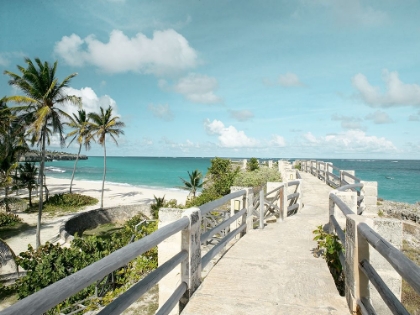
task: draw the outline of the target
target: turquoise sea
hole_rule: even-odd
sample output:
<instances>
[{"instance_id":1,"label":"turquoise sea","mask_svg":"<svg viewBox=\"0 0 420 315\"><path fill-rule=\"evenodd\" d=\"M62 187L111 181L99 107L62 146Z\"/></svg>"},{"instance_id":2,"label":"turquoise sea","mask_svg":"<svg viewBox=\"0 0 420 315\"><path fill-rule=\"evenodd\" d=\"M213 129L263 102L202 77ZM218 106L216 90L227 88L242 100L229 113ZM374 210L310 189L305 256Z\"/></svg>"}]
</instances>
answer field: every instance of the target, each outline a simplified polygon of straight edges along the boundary
<instances>
[{"instance_id":1,"label":"turquoise sea","mask_svg":"<svg viewBox=\"0 0 420 315\"><path fill-rule=\"evenodd\" d=\"M188 179L187 172L197 169L205 175L212 158L174 157L107 157L107 182L125 185L145 186L159 188L179 188L182 184L180 177ZM357 177L367 181L377 181L379 197L389 200L411 203L420 202L420 160L369 160L321 159L331 163L343 170L355 170ZM75 179L101 181L103 173L103 157L89 157L89 160L79 160ZM47 171L47 176L70 179L75 161L54 161L46 163ZM238 157L232 160L240 160Z\"/></svg>"}]
</instances>

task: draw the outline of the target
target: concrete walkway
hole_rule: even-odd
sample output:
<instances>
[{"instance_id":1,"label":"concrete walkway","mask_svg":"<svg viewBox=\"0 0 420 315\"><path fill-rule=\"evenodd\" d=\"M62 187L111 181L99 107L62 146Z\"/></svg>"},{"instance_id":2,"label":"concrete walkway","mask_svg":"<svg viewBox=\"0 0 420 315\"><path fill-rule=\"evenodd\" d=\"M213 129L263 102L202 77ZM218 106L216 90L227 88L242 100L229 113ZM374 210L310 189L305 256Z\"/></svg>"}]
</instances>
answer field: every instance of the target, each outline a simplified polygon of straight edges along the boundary
<instances>
[{"instance_id":1,"label":"concrete walkway","mask_svg":"<svg viewBox=\"0 0 420 315\"><path fill-rule=\"evenodd\" d=\"M312 251L316 246L312 232L317 226L328 222L328 194L332 189L308 173L302 173L303 182L302 189L304 208L297 214L288 218L283 222L268 224L264 230L253 230L244 237L231 248L210 272L183 311L181 315L224 314L238 314L266 315L275 314L350 314L344 297L339 295L325 261L321 258L315 258Z\"/></svg>"}]
</instances>

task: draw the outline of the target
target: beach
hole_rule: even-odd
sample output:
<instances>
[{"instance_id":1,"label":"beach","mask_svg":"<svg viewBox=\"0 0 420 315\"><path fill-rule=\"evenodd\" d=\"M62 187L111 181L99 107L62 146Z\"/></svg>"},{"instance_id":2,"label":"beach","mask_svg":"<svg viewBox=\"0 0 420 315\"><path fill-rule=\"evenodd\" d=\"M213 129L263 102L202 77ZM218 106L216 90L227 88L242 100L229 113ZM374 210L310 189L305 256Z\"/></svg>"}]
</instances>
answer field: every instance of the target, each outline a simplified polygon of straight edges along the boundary
<instances>
[{"instance_id":1,"label":"beach","mask_svg":"<svg viewBox=\"0 0 420 315\"><path fill-rule=\"evenodd\" d=\"M154 196L159 197L165 196L165 200L176 199L178 204L184 204L189 193L188 191L179 189L151 188L134 186L123 184L112 184L105 182L104 199L104 208L115 207L122 205L143 204L152 204L154 201ZM29 243L35 248L35 234L37 218L38 213L33 213L17 212L24 222L35 227L25 231L17 236L6 239L7 244L12 248L16 255L27 250ZM43 215L42 220L41 239L42 243L49 241L57 241L60 225L66 220L75 214L52 217L47 214ZM74 180L73 185L73 193L77 193L86 195L97 198L99 202L95 205L86 207L80 211L87 211L99 208L101 195L102 182L96 181ZM47 177L46 182L50 195L67 192L69 191L70 180ZM24 197L26 194L21 191L19 196ZM14 192L11 196L15 196Z\"/></svg>"}]
</instances>

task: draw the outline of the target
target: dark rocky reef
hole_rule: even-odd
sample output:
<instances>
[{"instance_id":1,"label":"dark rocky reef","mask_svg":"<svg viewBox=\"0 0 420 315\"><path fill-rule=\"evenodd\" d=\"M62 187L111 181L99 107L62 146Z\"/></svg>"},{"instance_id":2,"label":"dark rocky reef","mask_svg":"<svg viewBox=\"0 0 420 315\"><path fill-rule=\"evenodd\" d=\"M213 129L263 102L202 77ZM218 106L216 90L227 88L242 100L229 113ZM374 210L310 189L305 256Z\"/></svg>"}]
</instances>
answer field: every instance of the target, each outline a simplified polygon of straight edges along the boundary
<instances>
[{"instance_id":1,"label":"dark rocky reef","mask_svg":"<svg viewBox=\"0 0 420 315\"><path fill-rule=\"evenodd\" d=\"M66 153L62 152L55 152L47 151L46 154L46 161L59 160L75 160L77 156L77 154ZM41 158L39 151L32 151L25 153L20 159L21 162L40 162ZM86 160L89 158L85 155L80 155L79 158L81 160Z\"/></svg>"}]
</instances>

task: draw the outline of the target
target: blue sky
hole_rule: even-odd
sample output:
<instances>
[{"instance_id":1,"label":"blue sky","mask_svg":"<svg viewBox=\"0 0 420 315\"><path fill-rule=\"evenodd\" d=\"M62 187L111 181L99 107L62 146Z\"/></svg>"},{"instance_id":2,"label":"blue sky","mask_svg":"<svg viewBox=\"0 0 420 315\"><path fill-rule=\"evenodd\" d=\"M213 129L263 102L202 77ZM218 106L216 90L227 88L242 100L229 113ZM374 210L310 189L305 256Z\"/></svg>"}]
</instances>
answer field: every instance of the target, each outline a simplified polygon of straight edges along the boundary
<instances>
[{"instance_id":1,"label":"blue sky","mask_svg":"<svg viewBox=\"0 0 420 315\"><path fill-rule=\"evenodd\" d=\"M107 145L108 155L139 156L194 156L300 158L363 158L420 159L420 1L414 0L348 1L344 0L198 1L147 1L122 0L54 1L19 0L0 2L0 70L17 71L16 65L24 65L25 56L58 63L58 79L77 72L67 93L81 96L87 111L97 111L99 107L111 105L126 124L125 133L119 140L119 146ZM8 83L8 76L1 74L0 79L0 96L18 94ZM87 155L102 155L102 147L94 145ZM76 109L66 105L65 110L71 112ZM77 152L72 146L65 150ZM51 149L59 149L53 142Z\"/></svg>"}]
</instances>

